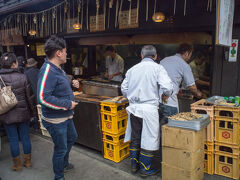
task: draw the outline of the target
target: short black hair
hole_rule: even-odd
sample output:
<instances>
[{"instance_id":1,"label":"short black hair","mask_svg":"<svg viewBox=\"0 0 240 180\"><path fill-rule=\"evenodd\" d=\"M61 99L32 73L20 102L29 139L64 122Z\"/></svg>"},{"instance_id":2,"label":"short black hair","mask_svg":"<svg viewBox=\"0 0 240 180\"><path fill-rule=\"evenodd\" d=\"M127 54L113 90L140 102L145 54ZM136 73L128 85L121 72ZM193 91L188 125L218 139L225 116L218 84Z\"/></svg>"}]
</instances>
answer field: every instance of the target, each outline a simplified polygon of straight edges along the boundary
<instances>
[{"instance_id":1,"label":"short black hair","mask_svg":"<svg viewBox=\"0 0 240 180\"><path fill-rule=\"evenodd\" d=\"M8 53L4 53L1 57L1 68L10 69L13 64L13 63L17 63L17 59L16 55L12 52L6 52Z\"/></svg>"},{"instance_id":2,"label":"short black hair","mask_svg":"<svg viewBox=\"0 0 240 180\"><path fill-rule=\"evenodd\" d=\"M180 44L178 48L177 53L182 54L184 54L186 52L192 52L193 50L193 46L192 45L187 43L182 43L184 44Z\"/></svg>"},{"instance_id":3,"label":"short black hair","mask_svg":"<svg viewBox=\"0 0 240 180\"><path fill-rule=\"evenodd\" d=\"M66 41L62 38L58 37L54 35L50 37L46 42L44 46L44 50L46 54L47 58L51 59L52 58L53 58L56 52L56 51L61 50L65 48L66 48Z\"/></svg>"},{"instance_id":4,"label":"short black hair","mask_svg":"<svg viewBox=\"0 0 240 180\"><path fill-rule=\"evenodd\" d=\"M197 58L201 59L204 58L204 54L201 52L197 52L196 57Z\"/></svg>"},{"instance_id":5,"label":"short black hair","mask_svg":"<svg viewBox=\"0 0 240 180\"><path fill-rule=\"evenodd\" d=\"M105 51L116 52L115 48L112 46L107 46Z\"/></svg>"}]
</instances>

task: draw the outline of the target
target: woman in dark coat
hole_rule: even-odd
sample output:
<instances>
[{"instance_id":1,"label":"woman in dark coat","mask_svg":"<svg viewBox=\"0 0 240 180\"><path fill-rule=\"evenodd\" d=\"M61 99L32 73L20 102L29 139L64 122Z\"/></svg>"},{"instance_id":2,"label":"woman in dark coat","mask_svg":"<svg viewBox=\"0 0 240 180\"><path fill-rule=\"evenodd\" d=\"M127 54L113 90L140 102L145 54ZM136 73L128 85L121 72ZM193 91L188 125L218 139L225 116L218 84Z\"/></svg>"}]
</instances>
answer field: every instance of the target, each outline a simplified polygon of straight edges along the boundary
<instances>
[{"instance_id":1,"label":"woman in dark coat","mask_svg":"<svg viewBox=\"0 0 240 180\"><path fill-rule=\"evenodd\" d=\"M0 75L7 86L11 86L12 90L16 97L18 101L17 105L12 109L4 114L0 115L0 121L3 122L4 126L9 138L11 154L13 158L13 165L12 169L16 171L20 171L21 169L20 153L19 148L19 140L20 138L23 147L24 155L24 161L23 165L26 167L32 167L31 160L31 144L29 134L29 122L34 113L35 115L35 107L34 96L30 85L25 74L19 73L18 68L18 62L16 57L14 53L6 53L2 55L1 62L2 69L0 71ZM0 81L1 88L4 84Z\"/></svg>"}]
</instances>

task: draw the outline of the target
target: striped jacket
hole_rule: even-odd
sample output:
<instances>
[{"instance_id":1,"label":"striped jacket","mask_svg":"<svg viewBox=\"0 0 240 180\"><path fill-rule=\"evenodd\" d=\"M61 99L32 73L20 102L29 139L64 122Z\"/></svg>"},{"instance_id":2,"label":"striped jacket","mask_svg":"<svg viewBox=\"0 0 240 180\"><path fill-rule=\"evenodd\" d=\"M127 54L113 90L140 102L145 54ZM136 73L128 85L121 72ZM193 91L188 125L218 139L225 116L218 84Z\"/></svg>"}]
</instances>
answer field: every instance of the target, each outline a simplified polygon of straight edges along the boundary
<instances>
[{"instance_id":1,"label":"striped jacket","mask_svg":"<svg viewBox=\"0 0 240 180\"><path fill-rule=\"evenodd\" d=\"M73 115L73 110L69 110L72 104L71 100L72 101L74 101L74 97L73 93L69 79L64 71L53 64L47 60L45 60L45 62L41 68L39 74L38 79L37 92L38 98L37 96L38 102L38 103L42 105L42 115L46 118L61 118L68 117L72 115Z\"/></svg>"}]
</instances>

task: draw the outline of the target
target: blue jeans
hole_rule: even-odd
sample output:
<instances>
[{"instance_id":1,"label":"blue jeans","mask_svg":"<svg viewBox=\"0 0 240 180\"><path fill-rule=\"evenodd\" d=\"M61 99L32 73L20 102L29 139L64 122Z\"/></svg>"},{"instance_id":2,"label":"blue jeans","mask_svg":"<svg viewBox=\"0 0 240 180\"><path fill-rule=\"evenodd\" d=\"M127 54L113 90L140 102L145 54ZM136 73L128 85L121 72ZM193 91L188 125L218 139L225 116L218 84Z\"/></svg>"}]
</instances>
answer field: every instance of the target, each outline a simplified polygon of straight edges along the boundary
<instances>
[{"instance_id":1,"label":"blue jeans","mask_svg":"<svg viewBox=\"0 0 240 180\"><path fill-rule=\"evenodd\" d=\"M23 123L17 123L6 125L8 124L4 124L4 127L7 133L9 139L10 145L11 154L13 158L18 156L20 155L19 144L19 139L21 140L23 148L24 154L30 154L31 152L31 145L29 133L29 122L25 122Z\"/></svg>"},{"instance_id":2,"label":"blue jeans","mask_svg":"<svg viewBox=\"0 0 240 180\"><path fill-rule=\"evenodd\" d=\"M42 120L42 122L44 126L48 131L52 138L54 145L54 151L52 159L53 166L53 170L55 174L55 180L59 179L64 177L64 167L66 167L69 163L68 161L69 157L69 153L71 149L77 138L77 133L72 119L68 119L68 120L58 124L49 123L49 122Z\"/></svg>"},{"instance_id":3,"label":"blue jeans","mask_svg":"<svg viewBox=\"0 0 240 180\"><path fill-rule=\"evenodd\" d=\"M178 109L175 107L165 105L161 104L160 104L159 108L160 124L163 125L167 123L168 123L168 116L174 115L178 113Z\"/></svg>"}]
</instances>

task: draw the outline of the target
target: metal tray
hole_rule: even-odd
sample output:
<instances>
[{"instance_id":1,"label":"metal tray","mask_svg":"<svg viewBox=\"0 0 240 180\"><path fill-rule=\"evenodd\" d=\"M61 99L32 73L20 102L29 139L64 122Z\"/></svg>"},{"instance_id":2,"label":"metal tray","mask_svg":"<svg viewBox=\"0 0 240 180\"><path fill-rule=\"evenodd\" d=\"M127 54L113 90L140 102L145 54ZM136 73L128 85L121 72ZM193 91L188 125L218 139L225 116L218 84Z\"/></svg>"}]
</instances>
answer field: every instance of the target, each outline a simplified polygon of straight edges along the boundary
<instances>
[{"instance_id":1,"label":"metal tray","mask_svg":"<svg viewBox=\"0 0 240 180\"><path fill-rule=\"evenodd\" d=\"M216 104L216 101L219 100L224 100L224 97L220 96L214 96L207 98L206 101L208 103Z\"/></svg>"},{"instance_id":2,"label":"metal tray","mask_svg":"<svg viewBox=\"0 0 240 180\"><path fill-rule=\"evenodd\" d=\"M188 129L196 131L199 131L204 128L210 123L210 119L209 115L205 114L201 114L202 116L202 118L198 119L191 120L189 121L183 121L175 120L168 118L168 126L174 127L185 128L183 129Z\"/></svg>"}]
</instances>

